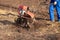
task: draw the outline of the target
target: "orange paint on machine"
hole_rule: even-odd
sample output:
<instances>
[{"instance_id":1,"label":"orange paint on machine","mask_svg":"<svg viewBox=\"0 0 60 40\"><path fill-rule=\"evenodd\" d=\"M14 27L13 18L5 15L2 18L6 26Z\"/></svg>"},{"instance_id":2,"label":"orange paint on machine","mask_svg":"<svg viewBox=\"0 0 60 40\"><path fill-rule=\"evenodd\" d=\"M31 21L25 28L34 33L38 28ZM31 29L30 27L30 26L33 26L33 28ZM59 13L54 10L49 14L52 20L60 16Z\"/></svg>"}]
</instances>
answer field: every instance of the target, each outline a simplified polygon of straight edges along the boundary
<instances>
[{"instance_id":1,"label":"orange paint on machine","mask_svg":"<svg viewBox=\"0 0 60 40\"><path fill-rule=\"evenodd\" d=\"M32 12L28 11L27 14L31 16L31 18L34 18L35 16Z\"/></svg>"},{"instance_id":2,"label":"orange paint on machine","mask_svg":"<svg viewBox=\"0 0 60 40\"><path fill-rule=\"evenodd\" d=\"M32 18L36 17L35 16L32 12L29 11L29 7L27 6L20 5L18 8L18 13L21 17L21 13L23 15L27 14Z\"/></svg>"}]
</instances>

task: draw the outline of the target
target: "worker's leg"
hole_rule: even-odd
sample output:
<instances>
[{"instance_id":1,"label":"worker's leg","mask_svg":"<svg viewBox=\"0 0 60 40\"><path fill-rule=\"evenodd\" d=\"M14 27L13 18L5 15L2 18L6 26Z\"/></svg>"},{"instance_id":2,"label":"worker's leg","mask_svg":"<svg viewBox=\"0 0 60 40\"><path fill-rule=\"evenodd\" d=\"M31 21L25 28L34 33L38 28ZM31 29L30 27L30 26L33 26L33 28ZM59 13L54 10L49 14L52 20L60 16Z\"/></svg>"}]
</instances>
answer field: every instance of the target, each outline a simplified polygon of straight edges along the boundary
<instances>
[{"instance_id":1,"label":"worker's leg","mask_svg":"<svg viewBox=\"0 0 60 40\"><path fill-rule=\"evenodd\" d=\"M54 21L54 5L52 4L51 3L49 8L50 20L53 21Z\"/></svg>"},{"instance_id":2,"label":"worker's leg","mask_svg":"<svg viewBox=\"0 0 60 40\"><path fill-rule=\"evenodd\" d=\"M60 7L58 6L56 6L56 8L58 20L60 23Z\"/></svg>"}]
</instances>

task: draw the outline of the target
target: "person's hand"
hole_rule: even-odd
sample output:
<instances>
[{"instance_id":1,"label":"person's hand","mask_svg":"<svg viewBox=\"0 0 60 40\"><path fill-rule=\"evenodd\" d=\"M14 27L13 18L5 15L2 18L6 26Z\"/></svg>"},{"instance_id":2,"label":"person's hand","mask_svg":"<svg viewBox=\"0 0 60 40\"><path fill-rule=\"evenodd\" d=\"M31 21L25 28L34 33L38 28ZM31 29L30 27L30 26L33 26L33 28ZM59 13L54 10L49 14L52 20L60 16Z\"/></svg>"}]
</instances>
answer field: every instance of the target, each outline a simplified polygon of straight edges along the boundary
<instances>
[{"instance_id":1,"label":"person's hand","mask_svg":"<svg viewBox=\"0 0 60 40\"><path fill-rule=\"evenodd\" d=\"M54 4L55 5L58 3L55 1Z\"/></svg>"}]
</instances>

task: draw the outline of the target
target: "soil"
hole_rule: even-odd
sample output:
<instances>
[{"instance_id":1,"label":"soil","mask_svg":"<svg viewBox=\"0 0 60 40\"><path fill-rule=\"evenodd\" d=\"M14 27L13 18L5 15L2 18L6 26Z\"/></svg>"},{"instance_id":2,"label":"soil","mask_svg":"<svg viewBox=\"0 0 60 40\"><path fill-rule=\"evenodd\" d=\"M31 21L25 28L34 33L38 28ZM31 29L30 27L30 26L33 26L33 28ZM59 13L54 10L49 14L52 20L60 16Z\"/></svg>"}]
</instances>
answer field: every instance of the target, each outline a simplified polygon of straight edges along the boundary
<instances>
[{"instance_id":1,"label":"soil","mask_svg":"<svg viewBox=\"0 0 60 40\"><path fill-rule=\"evenodd\" d=\"M57 20L56 14L55 13L55 17L56 21L55 22L51 22L49 18L49 8L48 10L49 6L50 0L0 0L0 40L60 40L60 24ZM25 5L30 7L31 13L32 11L35 15L36 22L32 25L31 24L32 28L24 28L20 26L16 25L14 20L16 19L18 14L17 9L19 5ZM33 26L34 26L34 27L33 28Z\"/></svg>"}]
</instances>

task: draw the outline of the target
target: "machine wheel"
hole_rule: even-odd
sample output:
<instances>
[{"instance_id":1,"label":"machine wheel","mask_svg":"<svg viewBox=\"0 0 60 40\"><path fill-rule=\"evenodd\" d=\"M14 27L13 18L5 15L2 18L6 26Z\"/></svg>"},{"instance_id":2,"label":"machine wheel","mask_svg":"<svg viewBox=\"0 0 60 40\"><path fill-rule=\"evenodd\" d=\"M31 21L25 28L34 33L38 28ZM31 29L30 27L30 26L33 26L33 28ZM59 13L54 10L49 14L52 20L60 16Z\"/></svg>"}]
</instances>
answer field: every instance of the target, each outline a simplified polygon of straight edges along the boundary
<instances>
[{"instance_id":1,"label":"machine wheel","mask_svg":"<svg viewBox=\"0 0 60 40\"><path fill-rule=\"evenodd\" d=\"M17 18L15 21L16 24L20 26L25 27L27 26L27 19L23 18Z\"/></svg>"}]
</instances>

